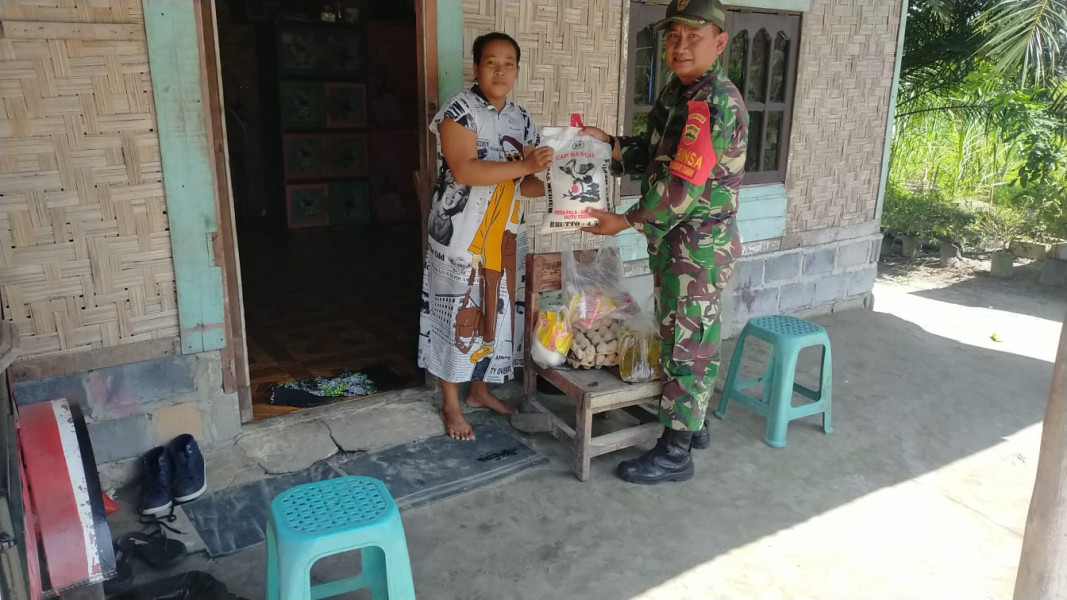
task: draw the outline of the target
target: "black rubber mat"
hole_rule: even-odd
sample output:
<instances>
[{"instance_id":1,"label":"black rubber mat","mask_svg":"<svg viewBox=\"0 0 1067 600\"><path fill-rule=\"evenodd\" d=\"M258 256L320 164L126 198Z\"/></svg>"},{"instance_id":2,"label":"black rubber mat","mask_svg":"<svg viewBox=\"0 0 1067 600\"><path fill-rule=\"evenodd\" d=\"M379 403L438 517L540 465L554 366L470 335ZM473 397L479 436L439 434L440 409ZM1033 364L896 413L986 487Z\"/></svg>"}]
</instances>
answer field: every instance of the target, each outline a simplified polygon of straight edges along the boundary
<instances>
[{"instance_id":1,"label":"black rubber mat","mask_svg":"<svg viewBox=\"0 0 1067 600\"><path fill-rule=\"evenodd\" d=\"M401 510L421 506L484 486L547 461L496 425L484 423L474 425L476 442L460 442L444 436L397 446L374 453L330 458L300 472L244 484L207 495L182 507L204 541L209 554L214 557L230 554L263 542L270 501L280 493L296 485L346 475L363 475L383 480Z\"/></svg>"}]
</instances>

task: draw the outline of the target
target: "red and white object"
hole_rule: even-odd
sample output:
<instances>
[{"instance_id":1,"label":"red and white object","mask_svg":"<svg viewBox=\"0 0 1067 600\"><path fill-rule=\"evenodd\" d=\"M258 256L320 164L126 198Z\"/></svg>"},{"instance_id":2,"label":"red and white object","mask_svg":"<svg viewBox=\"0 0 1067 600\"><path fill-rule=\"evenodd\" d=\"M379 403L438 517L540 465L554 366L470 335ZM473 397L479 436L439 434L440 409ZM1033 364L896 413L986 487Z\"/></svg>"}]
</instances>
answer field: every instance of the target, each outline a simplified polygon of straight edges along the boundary
<instances>
[{"instance_id":1,"label":"red and white object","mask_svg":"<svg viewBox=\"0 0 1067 600\"><path fill-rule=\"evenodd\" d=\"M103 581L115 572L115 560L90 441L80 408L64 399L19 406L19 438L31 504L41 539L51 591L57 592Z\"/></svg>"}]
</instances>

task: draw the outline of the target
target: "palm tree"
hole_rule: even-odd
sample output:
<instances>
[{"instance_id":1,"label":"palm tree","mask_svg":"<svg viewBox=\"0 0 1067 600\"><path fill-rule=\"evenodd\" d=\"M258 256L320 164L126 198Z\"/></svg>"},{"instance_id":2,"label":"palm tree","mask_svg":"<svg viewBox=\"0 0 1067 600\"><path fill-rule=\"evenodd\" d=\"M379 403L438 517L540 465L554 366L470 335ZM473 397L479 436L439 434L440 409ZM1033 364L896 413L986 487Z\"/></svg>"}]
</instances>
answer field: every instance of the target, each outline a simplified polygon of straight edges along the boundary
<instances>
[{"instance_id":1,"label":"palm tree","mask_svg":"<svg viewBox=\"0 0 1067 600\"><path fill-rule=\"evenodd\" d=\"M992 60L1000 73L1018 75L1022 86L1034 85L1044 87L1055 87L1064 80L1067 54L1067 0L996 0L982 12L980 30L985 36L977 53Z\"/></svg>"}]
</instances>

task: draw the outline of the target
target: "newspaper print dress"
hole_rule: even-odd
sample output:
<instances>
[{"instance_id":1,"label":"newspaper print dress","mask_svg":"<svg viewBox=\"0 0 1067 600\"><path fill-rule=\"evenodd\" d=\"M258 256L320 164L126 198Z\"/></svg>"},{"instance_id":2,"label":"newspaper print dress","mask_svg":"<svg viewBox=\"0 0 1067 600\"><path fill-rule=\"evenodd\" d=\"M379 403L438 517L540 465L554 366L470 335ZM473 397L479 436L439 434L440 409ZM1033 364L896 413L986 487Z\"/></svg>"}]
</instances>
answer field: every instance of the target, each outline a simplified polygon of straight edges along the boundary
<instances>
[{"instance_id":1,"label":"newspaper print dress","mask_svg":"<svg viewBox=\"0 0 1067 600\"><path fill-rule=\"evenodd\" d=\"M522 360L523 286L527 241L517 180L490 186L469 186L457 183L444 160L438 128L443 119L450 119L476 133L478 158L490 161L522 160L524 146L539 144L537 127L525 109L509 101L499 113L476 86L453 97L431 122L430 129L438 138L437 146L439 167L429 218L429 246L424 262L418 364L440 379L456 383L475 381L500 384L512 378Z\"/></svg>"}]
</instances>

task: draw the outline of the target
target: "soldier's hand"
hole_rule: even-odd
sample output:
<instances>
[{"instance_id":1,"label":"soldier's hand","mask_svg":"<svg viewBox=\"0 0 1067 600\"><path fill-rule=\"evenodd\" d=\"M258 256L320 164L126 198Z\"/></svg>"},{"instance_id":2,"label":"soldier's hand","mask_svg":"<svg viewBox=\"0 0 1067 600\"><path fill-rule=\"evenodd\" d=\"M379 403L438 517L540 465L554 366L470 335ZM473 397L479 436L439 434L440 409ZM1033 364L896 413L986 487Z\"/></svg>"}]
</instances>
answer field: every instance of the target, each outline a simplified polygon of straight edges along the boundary
<instances>
[{"instance_id":1,"label":"soldier's hand","mask_svg":"<svg viewBox=\"0 0 1067 600\"><path fill-rule=\"evenodd\" d=\"M528 174L540 173L544 171L551 165L554 152L552 148L547 146L538 147L527 155L522 161L528 170Z\"/></svg>"},{"instance_id":2,"label":"soldier's hand","mask_svg":"<svg viewBox=\"0 0 1067 600\"><path fill-rule=\"evenodd\" d=\"M589 136L603 142L608 143L610 138L606 132L596 127L587 126L582 128L579 133L581 135Z\"/></svg>"},{"instance_id":3,"label":"soldier's hand","mask_svg":"<svg viewBox=\"0 0 1067 600\"><path fill-rule=\"evenodd\" d=\"M622 215L611 212L594 209L588 209L589 215L598 219L597 226L582 228L582 231L598 235L603 235L607 236L614 235L631 227L628 220Z\"/></svg>"}]
</instances>

